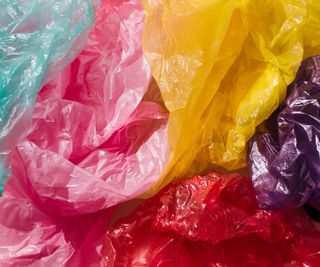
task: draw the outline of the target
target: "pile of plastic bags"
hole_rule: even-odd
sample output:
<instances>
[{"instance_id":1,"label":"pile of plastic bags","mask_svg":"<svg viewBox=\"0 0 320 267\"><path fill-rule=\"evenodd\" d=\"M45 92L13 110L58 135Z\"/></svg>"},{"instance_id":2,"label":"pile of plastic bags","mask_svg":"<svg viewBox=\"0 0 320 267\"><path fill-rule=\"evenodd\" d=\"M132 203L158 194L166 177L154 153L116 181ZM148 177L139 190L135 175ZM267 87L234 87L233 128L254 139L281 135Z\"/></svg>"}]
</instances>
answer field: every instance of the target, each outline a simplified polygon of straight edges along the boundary
<instances>
[{"instance_id":1,"label":"pile of plastic bags","mask_svg":"<svg viewBox=\"0 0 320 267\"><path fill-rule=\"evenodd\" d=\"M176 1L154 0L26 0L0 0L0 193L0 266L265 266L320 266L320 229L314 220L320 213L320 56L320 0L194 0ZM130 216L128 210L143 198L148 198ZM229 172L233 170L244 173L246 177L236 174L223 175L212 171ZM174 180L193 177L170 184Z\"/></svg>"}]
</instances>

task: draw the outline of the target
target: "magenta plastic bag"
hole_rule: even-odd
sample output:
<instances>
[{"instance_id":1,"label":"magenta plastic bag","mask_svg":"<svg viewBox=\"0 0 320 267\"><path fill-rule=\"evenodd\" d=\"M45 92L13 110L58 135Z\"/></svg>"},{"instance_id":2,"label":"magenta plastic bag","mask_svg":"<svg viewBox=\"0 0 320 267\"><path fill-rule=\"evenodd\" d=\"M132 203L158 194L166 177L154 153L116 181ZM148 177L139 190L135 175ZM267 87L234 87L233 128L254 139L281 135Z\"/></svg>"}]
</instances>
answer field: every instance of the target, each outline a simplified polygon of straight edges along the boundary
<instances>
[{"instance_id":1,"label":"magenta plastic bag","mask_svg":"<svg viewBox=\"0 0 320 267\"><path fill-rule=\"evenodd\" d=\"M203 267L212 266L235 267L271 267L296 266L315 267L320 265L320 232L305 212L301 210L281 212L277 211L265 211L258 208L253 187L248 178L235 174L226 176L214 173L203 176L198 176L171 184L152 198L144 202L130 215L124 218L107 232L104 250L104 262L106 267L140 266L156 267L160 266Z\"/></svg>"},{"instance_id":2,"label":"magenta plastic bag","mask_svg":"<svg viewBox=\"0 0 320 267\"><path fill-rule=\"evenodd\" d=\"M103 1L96 14L96 23L82 52L55 80L44 87L38 95L32 120L32 128L26 140L18 144L14 155L12 176L0 204L1 221L0 222L1 232L8 234L0 236L0 262L4 264L33 264L37 266L51 263L55 265L86 266L99 261L99 253L109 216L108 207L142 194L154 184L167 160L167 114L157 102L157 96L154 90L148 90L151 74L142 53L141 42L144 14L139 0L119 0L115 1ZM29 221L30 225L21 224Z\"/></svg>"},{"instance_id":3,"label":"magenta plastic bag","mask_svg":"<svg viewBox=\"0 0 320 267\"><path fill-rule=\"evenodd\" d=\"M278 112L273 115L267 123L270 133L259 133L255 135L250 145L249 164L251 170L251 174L254 186L257 193L257 198L261 207L269 209L290 209L299 207L305 204L309 204L320 211L320 148L319 144L320 140L320 55L303 61L297 75L295 80L288 90L288 96Z\"/></svg>"}]
</instances>

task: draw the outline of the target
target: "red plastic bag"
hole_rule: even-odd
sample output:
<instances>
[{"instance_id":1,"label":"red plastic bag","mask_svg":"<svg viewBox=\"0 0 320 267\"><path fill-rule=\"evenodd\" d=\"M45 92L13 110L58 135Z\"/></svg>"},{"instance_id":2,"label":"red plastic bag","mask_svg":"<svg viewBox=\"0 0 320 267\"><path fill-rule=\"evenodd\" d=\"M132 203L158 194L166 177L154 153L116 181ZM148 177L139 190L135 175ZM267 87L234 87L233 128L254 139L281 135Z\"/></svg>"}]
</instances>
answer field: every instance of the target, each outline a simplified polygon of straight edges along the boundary
<instances>
[{"instance_id":1,"label":"red plastic bag","mask_svg":"<svg viewBox=\"0 0 320 267\"><path fill-rule=\"evenodd\" d=\"M146 266L150 267L179 266L187 267L216 266L319 266L320 262L320 233L309 217L301 210L286 212L273 212L260 210L257 205L254 192L250 182L247 178L237 175L225 176L213 173L205 176L197 176L191 179L171 184L150 200L146 201L130 215L107 232L104 251L105 255L104 260L105 266Z\"/></svg>"}]
</instances>

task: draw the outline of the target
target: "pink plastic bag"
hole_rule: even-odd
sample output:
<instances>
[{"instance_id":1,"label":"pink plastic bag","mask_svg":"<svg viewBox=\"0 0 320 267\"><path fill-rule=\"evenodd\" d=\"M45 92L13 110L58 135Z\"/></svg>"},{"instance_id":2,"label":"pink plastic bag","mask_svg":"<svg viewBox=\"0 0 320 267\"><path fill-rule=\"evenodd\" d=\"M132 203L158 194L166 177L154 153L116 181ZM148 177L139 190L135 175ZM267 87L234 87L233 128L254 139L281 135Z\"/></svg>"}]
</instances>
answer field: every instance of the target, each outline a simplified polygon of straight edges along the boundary
<instances>
[{"instance_id":1,"label":"pink plastic bag","mask_svg":"<svg viewBox=\"0 0 320 267\"><path fill-rule=\"evenodd\" d=\"M19 143L14 154L12 178L4 192L4 196L0 201L0 231L7 234L0 236L0 262L5 265L19 264L31 266L53 265L90 266L89 263L98 263L100 250L105 228L108 222L109 211L104 209L142 194L154 184L167 160L167 114L158 103L152 101L156 96L153 88L144 96L148 89L151 75L141 50L141 42L144 14L139 0L119 0L115 1L103 1L96 15L96 22L85 48L73 63L61 73L57 79L44 87L38 96L32 122L32 128L27 139Z\"/></svg>"},{"instance_id":2,"label":"pink plastic bag","mask_svg":"<svg viewBox=\"0 0 320 267\"><path fill-rule=\"evenodd\" d=\"M25 172L21 171L24 163L19 157L19 153L14 153L13 158L15 163L12 172L14 176L9 181L6 187L4 195L0 200L0 267L14 266L99 266L101 261L102 240L102 236L113 212L113 208L91 214L85 214L77 216L62 216L54 211L51 212L50 206L43 204L37 200L37 196L30 185Z\"/></svg>"},{"instance_id":3,"label":"pink plastic bag","mask_svg":"<svg viewBox=\"0 0 320 267\"><path fill-rule=\"evenodd\" d=\"M63 212L68 215L96 211L135 197L149 189L158 177L167 157L167 115L157 103L142 100L150 81L150 69L143 56L141 49L141 41L144 16L140 1L136 0L119 1L104 1L97 13L96 24L91 33L87 45L78 57L54 82L49 84L40 92L33 117L33 127L27 141L18 144L18 150L28 171L28 177L40 199L44 198L54 208L61 209L62 200L68 207ZM73 206L73 200L82 203ZM89 201L90 205L84 204Z\"/></svg>"}]
</instances>

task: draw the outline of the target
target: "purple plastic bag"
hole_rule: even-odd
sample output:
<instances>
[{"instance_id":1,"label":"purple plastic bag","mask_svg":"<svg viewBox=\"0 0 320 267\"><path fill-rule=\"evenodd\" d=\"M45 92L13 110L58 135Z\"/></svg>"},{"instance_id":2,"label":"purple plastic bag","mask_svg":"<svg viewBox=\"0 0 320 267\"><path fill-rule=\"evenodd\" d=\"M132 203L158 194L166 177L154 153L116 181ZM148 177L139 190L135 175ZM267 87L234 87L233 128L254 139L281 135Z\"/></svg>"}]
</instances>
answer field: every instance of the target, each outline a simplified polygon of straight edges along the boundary
<instances>
[{"instance_id":1,"label":"purple plastic bag","mask_svg":"<svg viewBox=\"0 0 320 267\"><path fill-rule=\"evenodd\" d=\"M287 99L279 109L277 117L271 117L267 123L270 133L257 133L252 140L250 145L249 164L252 179L257 195L258 202L262 208L273 209L291 209L299 207L307 203L320 211L320 55L303 61L294 82L289 86Z\"/></svg>"}]
</instances>

